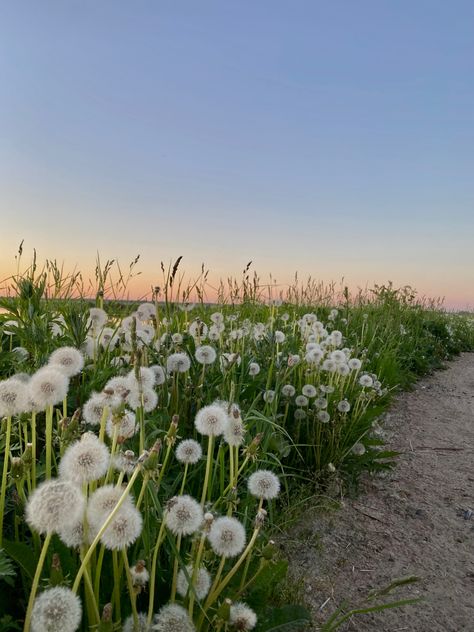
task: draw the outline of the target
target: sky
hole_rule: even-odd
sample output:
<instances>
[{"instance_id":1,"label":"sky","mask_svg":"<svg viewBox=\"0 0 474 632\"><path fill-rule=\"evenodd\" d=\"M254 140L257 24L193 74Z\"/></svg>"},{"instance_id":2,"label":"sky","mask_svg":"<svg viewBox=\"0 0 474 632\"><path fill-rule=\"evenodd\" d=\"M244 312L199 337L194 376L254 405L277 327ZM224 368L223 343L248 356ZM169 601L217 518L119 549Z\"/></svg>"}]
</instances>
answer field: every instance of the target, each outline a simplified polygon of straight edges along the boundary
<instances>
[{"instance_id":1,"label":"sky","mask_svg":"<svg viewBox=\"0 0 474 632\"><path fill-rule=\"evenodd\" d=\"M352 289L393 281L396 286L413 285L421 295L445 297L447 307L474 307L474 3L470 0L225 0L99 0L0 2L0 281L13 272L18 244L24 239L24 261L36 250L40 259L55 259L69 269L93 270L97 251L103 259L117 259L125 265L139 253L141 275L134 280L133 291L140 296L160 281L160 264L183 256L182 266L193 276L204 262L214 286L217 278L238 275L249 260L264 280L270 274L283 286L291 281L295 272L327 282L344 278Z\"/></svg>"}]
</instances>

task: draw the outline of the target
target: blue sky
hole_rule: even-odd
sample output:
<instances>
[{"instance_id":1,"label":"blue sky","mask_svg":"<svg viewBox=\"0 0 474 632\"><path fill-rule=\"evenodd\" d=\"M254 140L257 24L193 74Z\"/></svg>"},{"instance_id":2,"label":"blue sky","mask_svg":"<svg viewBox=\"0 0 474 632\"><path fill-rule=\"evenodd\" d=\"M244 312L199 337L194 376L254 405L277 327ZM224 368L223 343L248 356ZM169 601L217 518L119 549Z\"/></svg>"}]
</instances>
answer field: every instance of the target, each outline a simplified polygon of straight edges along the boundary
<instances>
[{"instance_id":1,"label":"blue sky","mask_svg":"<svg viewBox=\"0 0 474 632\"><path fill-rule=\"evenodd\" d=\"M152 280L160 261L184 255L184 266L192 271L204 261L217 277L239 272L250 258L264 275L271 272L283 283L296 271L329 281L344 276L354 286L392 280L397 284L413 283L423 293L446 296L450 304L473 304L474 154L474 3L466 1L411 0L345 1L147 1L47 1L2 3L0 14L0 215L5 219L0 236L0 277L11 269L18 242L25 238L25 248L79 267L92 267L96 251L126 261L141 252L144 283Z\"/></svg>"}]
</instances>

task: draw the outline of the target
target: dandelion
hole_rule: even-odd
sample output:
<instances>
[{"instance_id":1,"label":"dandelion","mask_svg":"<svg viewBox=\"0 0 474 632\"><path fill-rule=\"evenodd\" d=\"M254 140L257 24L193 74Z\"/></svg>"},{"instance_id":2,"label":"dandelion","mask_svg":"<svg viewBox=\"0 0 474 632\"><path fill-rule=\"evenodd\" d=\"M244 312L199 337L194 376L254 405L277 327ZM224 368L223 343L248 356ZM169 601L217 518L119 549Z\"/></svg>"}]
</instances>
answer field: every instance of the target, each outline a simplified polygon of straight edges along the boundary
<instances>
[{"instance_id":1,"label":"dandelion","mask_svg":"<svg viewBox=\"0 0 474 632\"><path fill-rule=\"evenodd\" d=\"M322 369L328 372L333 373L337 370L337 365L334 361L334 360L329 359L325 359L322 365Z\"/></svg>"},{"instance_id":2,"label":"dandelion","mask_svg":"<svg viewBox=\"0 0 474 632\"><path fill-rule=\"evenodd\" d=\"M343 338L343 333L337 330L335 330L329 335L330 340L330 344L334 346L340 346L342 342Z\"/></svg>"},{"instance_id":3,"label":"dandelion","mask_svg":"<svg viewBox=\"0 0 474 632\"><path fill-rule=\"evenodd\" d=\"M307 397L312 398L316 397L317 393L317 390L315 386L311 384L305 384L302 388L302 394Z\"/></svg>"},{"instance_id":4,"label":"dandelion","mask_svg":"<svg viewBox=\"0 0 474 632\"><path fill-rule=\"evenodd\" d=\"M82 353L77 349L73 347L62 347L57 349L50 355L48 365L60 371L69 378L79 373L83 369L84 363L84 358Z\"/></svg>"},{"instance_id":5,"label":"dandelion","mask_svg":"<svg viewBox=\"0 0 474 632\"><path fill-rule=\"evenodd\" d=\"M142 560L138 560L135 565L130 568L130 572L133 586L137 587L141 587L146 586L149 580L149 573L145 566L145 562Z\"/></svg>"},{"instance_id":6,"label":"dandelion","mask_svg":"<svg viewBox=\"0 0 474 632\"><path fill-rule=\"evenodd\" d=\"M326 409L328 405L328 401L324 398L319 398L315 400L314 399L313 405L315 408L322 409L322 410Z\"/></svg>"},{"instance_id":7,"label":"dandelion","mask_svg":"<svg viewBox=\"0 0 474 632\"><path fill-rule=\"evenodd\" d=\"M196 629L188 614L187 610L178 604L173 603L165 605L161 608L151 629L157 632L194 632Z\"/></svg>"},{"instance_id":8,"label":"dandelion","mask_svg":"<svg viewBox=\"0 0 474 632\"><path fill-rule=\"evenodd\" d=\"M188 330L190 335L196 340L202 341L206 339L209 331L207 325L203 322L198 319L191 323Z\"/></svg>"},{"instance_id":9,"label":"dandelion","mask_svg":"<svg viewBox=\"0 0 474 632\"><path fill-rule=\"evenodd\" d=\"M85 535L84 530L83 520L82 519L71 525L65 526L59 525L57 532L62 542L67 546L74 549L79 549L84 543L84 539Z\"/></svg>"},{"instance_id":10,"label":"dandelion","mask_svg":"<svg viewBox=\"0 0 474 632\"><path fill-rule=\"evenodd\" d=\"M132 390L128 395L126 400L128 405L134 410L136 411L138 408L143 406L143 410L146 412L150 412L154 410L158 403L158 396L156 392L152 389L144 389L141 393L137 390Z\"/></svg>"},{"instance_id":11,"label":"dandelion","mask_svg":"<svg viewBox=\"0 0 474 632\"><path fill-rule=\"evenodd\" d=\"M147 614L143 613L138 613L138 627L135 626L134 616L130 615L124 622L122 628L122 632L150 632L152 628L148 624L148 619Z\"/></svg>"},{"instance_id":12,"label":"dandelion","mask_svg":"<svg viewBox=\"0 0 474 632\"><path fill-rule=\"evenodd\" d=\"M342 413L346 413L349 412L351 407L349 401L348 403L347 399L343 399L345 400L340 401L337 406L338 411Z\"/></svg>"},{"instance_id":13,"label":"dandelion","mask_svg":"<svg viewBox=\"0 0 474 632\"><path fill-rule=\"evenodd\" d=\"M321 361L324 356L324 354L323 350L319 348L314 348L316 349L310 349L312 350L306 352L305 357L305 361L309 364L314 365L318 365ZM323 370L324 368L324 363L323 365Z\"/></svg>"},{"instance_id":14,"label":"dandelion","mask_svg":"<svg viewBox=\"0 0 474 632\"><path fill-rule=\"evenodd\" d=\"M165 383L166 381L166 375L164 369L159 365L153 365L149 368L154 372L155 376L155 385L159 386Z\"/></svg>"},{"instance_id":15,"label":"dandelion","mask_svg":"<svg viewBox=\"0 0 474 632\"><path fill-rule=\"evenodd\" d=\"M307 414L305 410L301 408L299 408L294 411L294 419L298 421L305 419L307 416Z\"/></svg>"},{"instance_id":16,"label":"dandelion","mask_svg":"<svg viewBox=\"0 0 474 632\"><path fill-rule=\"evenodd\" d=\"M179 353L175 353L170 355L167 359L166 365L168 374L175 373L183 373L189 370L191 363L189 356L186 353L183 352Z\"/></svg>"},{"instance_id":17,"label":"dandelion","mask_svg":"<svg viewBox=\"0 0 474 632\"><path fill-rule=\"evenodd\" d=\"M295 399L295 404L300 407L304 407L308 406L309 401L307 397L304 395L298 395Z\"/></svg>"},{"instance_id":18,"label":"dandelion","mask_svg":"<svg viewBox=\"0 0 474 632\"><path fill-rule=\"evenodd\" d=\"M146 345L150 345L155 335L155 329L150 325L140 324L140 326L137 326L136 337L137 335L137 341L141 343L140 347L141 346ZM126 340L128 337L126 334Z\"/></svg>"},{"instance_id":19,"label":"dandelion","mask_svg":"<svg viewBox=\"0 0 474 632\"><path fill-rule=\"evenodd\" d=\"M349 364L342 363L344 364L338 364L336 367L336 372L340 375L344 377L345 377L350 374L351 371L348 365Z\"/></svg>"},{"instance_id":20,"label":"dandelion","mask_svg":"<svg viewBox=\"0 0 474 632\"><path fill-rule=\"evenodd\" d=\"M130 450L126 450L125 452L120 452L113 455L112 460L113 467L117 470L126 474L129 475L133 472L136 466L136 461L134 452Z\"/></svg>"},{"instance_id":21,"label":"dandelion","mask_svg":"<svg viewBox=\"0 0 474 632\"><path fill-rule=\"evenodd\" d=\"M136 314L140 321L146 321L151 320L155 317L156 311L154 303L141 303L136 310Z\"/></svg>"},{"instance_id":22,"label":"dandelion","mask_svg":"<svg viewBox=\"0 0 474 632\"><path fill-rule=\"evenodd\" d=\"M210 318L213 323L217 325L220 325L224 323L224 317L222 313L218 312L213 312L215 313L211 314Z\"/></svg>"},{"instance_id":23,"label":"dandelion","mask_svg":"<svg viewBox=\"0 0 474 632\"><path fill-rule=\"evenodd\" d=\"M188 439L180 442L176 449L176 457L178 461L184 464L195 464L201 459L202 455L202 449L200 444L196 441L192 439Z\"/></svg>"},{"instance_id":24,"label":"dandelion","mask_svg":"<svg viewBox=\"0 0 474 632\"><path fill-rule=\"evenodd\" d=\"M296 390L294 386L290 384L287 384L283 386L282 385L281 392L284 397L290 398L294 396L296 392Z\"/></svg>"},{"instance_id":25,"label":"dandelion","mask_svg":"<svg viewBox=\"0 0 474 632\"><path fill-rule=\"evenodd\" d=\"M336 363L337 364L341 364L346 363L347 357L346 359L346 355L343 350L333 350L330 355L330 359Z\"/></svg>"},{"instance_id":26,"label":"dandelion","mask_svg":"<svg viewBox=\"0 0 474 632\"><path fill-rule=\"evenodd\" d=\"M214 363L216 359L217 355L215 349L208 345L204 345L197 348L195 352L195 357L198 362L203 365L210 365Z\"/></svg>"},{"instance_id":27,"label":"dandelion","mask_svg":"<svg viewBox=\"0 0 474 632\"><path fill-rule=\"evenodd\" d=\"M116 376L118 377L111 378L106 384L104 390L111 390L114 394L122 399L125 399L129 392L131 387L130 382L126 377Z\"/></svg>"},{"instance_id":28,"label":"dandelion","mask_svg":"<svg viewBox=\"0 0 474 632\"><path fill-rule=\"evenodd\" d=\"M276 343L280 344L284 342L286 338L285 334L281 331L278 330L274 332L274 339Z\"/></svg>"},{"instance_id":29,"label":"dandelion","mask_svg":"<svg viewBox=\"0 0 474 632\"><path fill-rule=\"evenodd\" d=\"M236 630L243 631L248 631L255 628L257 621L257 617L255 613L252 609L242 602L236 602L230 606L230 624L235 627Z\"/></svg>"},{"instance_id":30,"label":"dandelion","mask_svg":"<svg viewBox=\"0 0 474 632\"><path fill-rule=\"evenodd\" d=\"M7 416L12 416L24 412L28 409L28 390L27 386L22 380L11 378L0 382L0 417Z\"/></svg>"},{"instance_id":31,"label":"dandelion","mask_svg":"<svg viewBox=\"0 0 474 632\"><path fill-rule=\"evenodd\" d=\"M90 425L95 426L100 424L106 408L107 408L106 419L110 419L111 413L110 408L103 394L93 393L91 397L88 399L83 408L82 413L84 421Z\"/></svg>"},{"instance_id":32,"label":"dandelion","mask_svg":"<svg viewBox=\"0 0 474 632\"><path fill-rule=\"evenodd\" d=\"M183 341L183 337L182 334L178 333L174 333L171 337L173 344L177 345L181 345Z\"/></svg>"},{"instance_id":33,"label":"dandelion","mask_svg":"<svg viewBox=\"0 0 474 632\"><path fill-rule=\"evenodd\" d=\"M227 443L232 446L238 446L242 445L244 440L245 434L245 428L242 419L239 413L237 416L231 415L228 418L228 422L225 428L224 433L224 438Z\"/></svg>"},{"instance_id":34,"label":"dandelion","mask_svg":"<svg viewBox=\"0 0 474 632\"><path fill-rule=\"evenodd\" d=\"M361 456L366 452L366 448L365 447L362 443L358 442L356 443L355 443L351 450L353 454L357 456Z\"/></svg>"},{"instance_id":35,"label":"dandelion","mask_svg":"<svg viewBox=\"0 0 474 632\"><path fill-rule=\"evenodd\" d=\"M223 434L228 422L228 417L226 412L219 405L213 404L214 405L207 406L199 410L195 418L195 427L201 434L211 436L218 436Z\"/></svg>"},{"instance_id":36,"label":"dandelion","mask_svg":"<svg viewBox=\"0 0 474 632\"><path fill-rule=\"evenodd\" d=\"M110 454L106 445L94 434L88 432L83 435L80 441L77 441L68 447L63 456L59 465L59 472L62 477L73 482L82 484L97 480L106 474L109 463Z\"/></svg>"},{"instance_id":37,"label":"dandelion","mask_svg":"<svg viewBox=\"0 0 474 632\"><path fill-rule=\"evenodd\" d=\"M137 378L135 370L130 371L127 377L131 386L131 389L134 390L141 384L142 389L152 389L155 384L155 372L151 368L141 366L138 370L138 380Z\"/></svg>"},{"instance_id":38,"label":"dandelion","mask_svg":"<svg viewBox=\"0 0 474 632\"><path fill-rule=\"evenodd\" d=\"M101 543L109 550L120 550L129 546L134 543L141 534L143 521L141 514L137 508L131 502L128 504L123 504L120 508L107 527L101 537Z\"/></svg>"},{"instance_id":39,"label":"dandelion","mask_svg":"<svg viewBox=\"0 0 474 632\"><path fill-rule=\"evenodd\" d=\"M300 356L297 354L290 354L287 361L288 367L292 367L297 365L301 360Z\"/></svg>"},{"instance_id":40,"label":"dandelion","mask_svg":"<svg viewBox=\"0 0 474 632\"><path fill-rule=\"evenodd\" d=\"M366 374L367 375L362 375L359 379L359 384L364 387L369 387L373 386L373 380L371 376Z\"/></svg>"},{"instance_id":41,"label":"dandelion","mask_svg":"<svg viewBox=\"0 0 474 632\"><path fill-rule=\"evenodd\" d=\"M104 327L108 319L108 317L106 313L103 309L94 307L89 309L89 315L88 324L93 333L97 332Z\"/></svg>"},{"instance_id":42,"label":"dandelion","mask_svg":"<svg viewBox=\"0 0 474 632\"><path fill-rule=\"evenodd\" d=\"M251 362L249 365L249 370L248 368L249 375L254 376L258 375L259 374L261 369L259 364L255 362Z\"/></svg>"},{"instance_id":43,"label":"dandelion","mask_svg":"<svg viewBox=\"0 0 474 632\"><path fill-rule=\"evenodd\" d=\"M266 390L263 394L263 400L267 403L271 403L274 401L275 395L275 391L273 390Z\"/></svg>"},{"instance_id":44,"label":"dandelion","mask_svg":"<svg viewBox=\"0 0 474 632\"><path fill-rule=\"evenodd\" d=\"M121 443L135 435L138 430L138 425L136 422L136 417L133 412L126 410L123 414L118 417L109 417L106 424L106 433L112 440L116 432L116 434L118 443Z\"/></svg>"},{"instance_id":45,"label":"dandelion","mask_svg":"<svg viewBox=\"0 0 474 632\"><path fill-rule=\"evenodd\" d=\"M101 526L106 520L110 514L115 508L123 493L123 488L112 485L105 485L100 487L90 496L87 508L87 521L92 532L93 531L98 532ZM130 496L127 496L123 502L119 511L133 506Z\"/></svg>"},{"instance_id":46,"label":"dandelion","mask_svg":"<svg viewBox=\"0 0 474 632\"><path fill-rule=\"evenodd\" d=\"M197 501L189 495L174 496L168 501L164 518L167 526L174 535L190 535L196 532L200 527L203 521L203 510Z\"/></svg>"},{"instance_id":47,"label":"dandelion","mask_svg":"<svg viewBox=\"0 0 474 632\"><path fill-rule=\"evenodd\" d=\"M330 420L330 415L324 410L320 410L317 414L317 416L318 420L322 423L328 423Z\"/></svg>"},{"instance_id":48,"label":"dandelion","mask_svg":"<svg viewBox=\"0 0 474 632\"><path fill-rule=\"evenodd\" d=\"M26 520L32 529L40 534L46 534L57 533L60 528L71 527L83 518L85 507L85 500L79 488L70 481L58 479L46 481L39 485L29 498L26 507Z\"/></svg>"},{"instance_id":49,"label":"dandelion","mask_svg":"<svg viewBox=\"0 0 474 632\"><path fill-rule=\"evenodd\" d=\"M104 327L100 332L98 339L100 345L105 349L112 349L117 346L117 344L119 341L119 337L116 331L110 327Z\"/></svg>"},{"instance_id":50,"label":"dandelion","mask_svg":"<svg viewBox=\"0 0 474 632\"><path fill-rule=\"evenodd\" d=\"M68 588L61 586L56 586L45 590L35 599L31 617L31 632L75 632L78 628L81 622L82 614L82 610L80 598Z\"/></svg>"},{"instance_id":51,"label":"dandelion","mask_svg":"<svg viewBox=\"0 0 474 632\"><path fill-rule=\"evenodd\" d=\"M280 488L280 482L277 476L272 472L268 470L258 470L251 475L248 480L248 489L253 496L267 500L273 499L278 496Z\"/></svg>"},{"instance_id":52,"label":"dandelion","mask_svg":"<svg viewBox=\"0 0 474 632\"><path fill-rule=\"evenodd\" d=\"M208 536L209 541L214 552L219 556L234 557L240 554L244 548L246 541L246 535L244 527L236 518L224 516L213 520Z\"/></svg>"},{"instance_id":53,"label":"dandelion","mask_svg":"<svg viewBox=\"0 0 474 632\"><path fill-rule=\"evenodd\" d=\"M211 583L211 579L210 575L206 569L202 567L198 569L193 586L194 591L198 600L202 600L208 594ZM193 576L194 570L192 565L187 565L186 569L189 581L183 569L179 571L177 578L177 591L183 598L187 595L189 587L189 583Z\"/></svg>"},{"instance_id":54,"label":"dandelion","mask_svg":"<svg viewBox=\"0 0 474 632\"><path fill-rule=\"evenodd\" d=\"M48 366L40 369L33 375L28 385L31 397L36 403L41 410L43 410L60 402L67 396L69 380L65 374L54 368Z\"/></svg>"}]
</instances>

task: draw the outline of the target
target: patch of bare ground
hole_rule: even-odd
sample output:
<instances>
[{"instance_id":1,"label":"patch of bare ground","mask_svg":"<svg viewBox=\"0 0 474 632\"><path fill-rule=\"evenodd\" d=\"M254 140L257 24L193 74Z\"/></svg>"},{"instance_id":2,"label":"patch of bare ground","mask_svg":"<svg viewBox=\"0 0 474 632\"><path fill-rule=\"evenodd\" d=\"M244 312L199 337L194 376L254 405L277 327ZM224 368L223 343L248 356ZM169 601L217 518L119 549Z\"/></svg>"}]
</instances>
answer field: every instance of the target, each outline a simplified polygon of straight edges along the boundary
<instances>
[{"instance_id":1,"label":"patch of bare ground","mask_svg":"<svg viewBox=\"0 0 474 632\"><path fill-rule=\"evenodd\" d=\"M344 499L340 509L330 512L310 508L286 537L282 545L290 560L291 576L302 583L314 618L313 631L345 600L356 605L371 589L381 588L398 577L417 575L421 580L396 592L396 598L422 597L421 603L378 613L354 617L340 629L366 632L451 632L474 631L474 516L470 512L474 507L474 354L464 354L449 364L446 369L420 381L413 391L398 395L386 417L383 432L390 448L401 452L396 468L387 475L366 478L356 499Z\"/></svg>"}]
</instances>

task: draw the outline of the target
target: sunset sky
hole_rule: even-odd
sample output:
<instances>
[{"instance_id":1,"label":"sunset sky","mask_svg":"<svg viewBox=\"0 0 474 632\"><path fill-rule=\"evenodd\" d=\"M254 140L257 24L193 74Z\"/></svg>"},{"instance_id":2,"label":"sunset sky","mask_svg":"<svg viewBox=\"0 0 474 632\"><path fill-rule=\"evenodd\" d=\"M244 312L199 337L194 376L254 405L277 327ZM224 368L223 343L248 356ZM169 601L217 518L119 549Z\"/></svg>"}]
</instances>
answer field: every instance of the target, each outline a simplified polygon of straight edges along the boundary
<instances>
[{"instance_id":1,"label":"sunset sky","mask_svg":"<svg viewBox=\"0 0 474 632\"><path fill-rule=\"evenodd\" d=\"M132 288L138 297L160 281L159 264L183 255L183 267L193 276L204 261L213 279L239 273L249 260L264 279L271 273L280 284L291 282L294 272L327 281L344 279L353 288L392 280L395 285L414 285L422 295L445 296L447 307L474 307L474 3L470 0L335 0L330 2L315 0L179 0L17 1L0 6L0 281L12 273L18 244L24 239L25 263L35 247L41 259L56 259L67 267L92 271L97 250L104 259L118 258L125 266L139 253L141 275Z\"/></svg>"}]
</instances>

